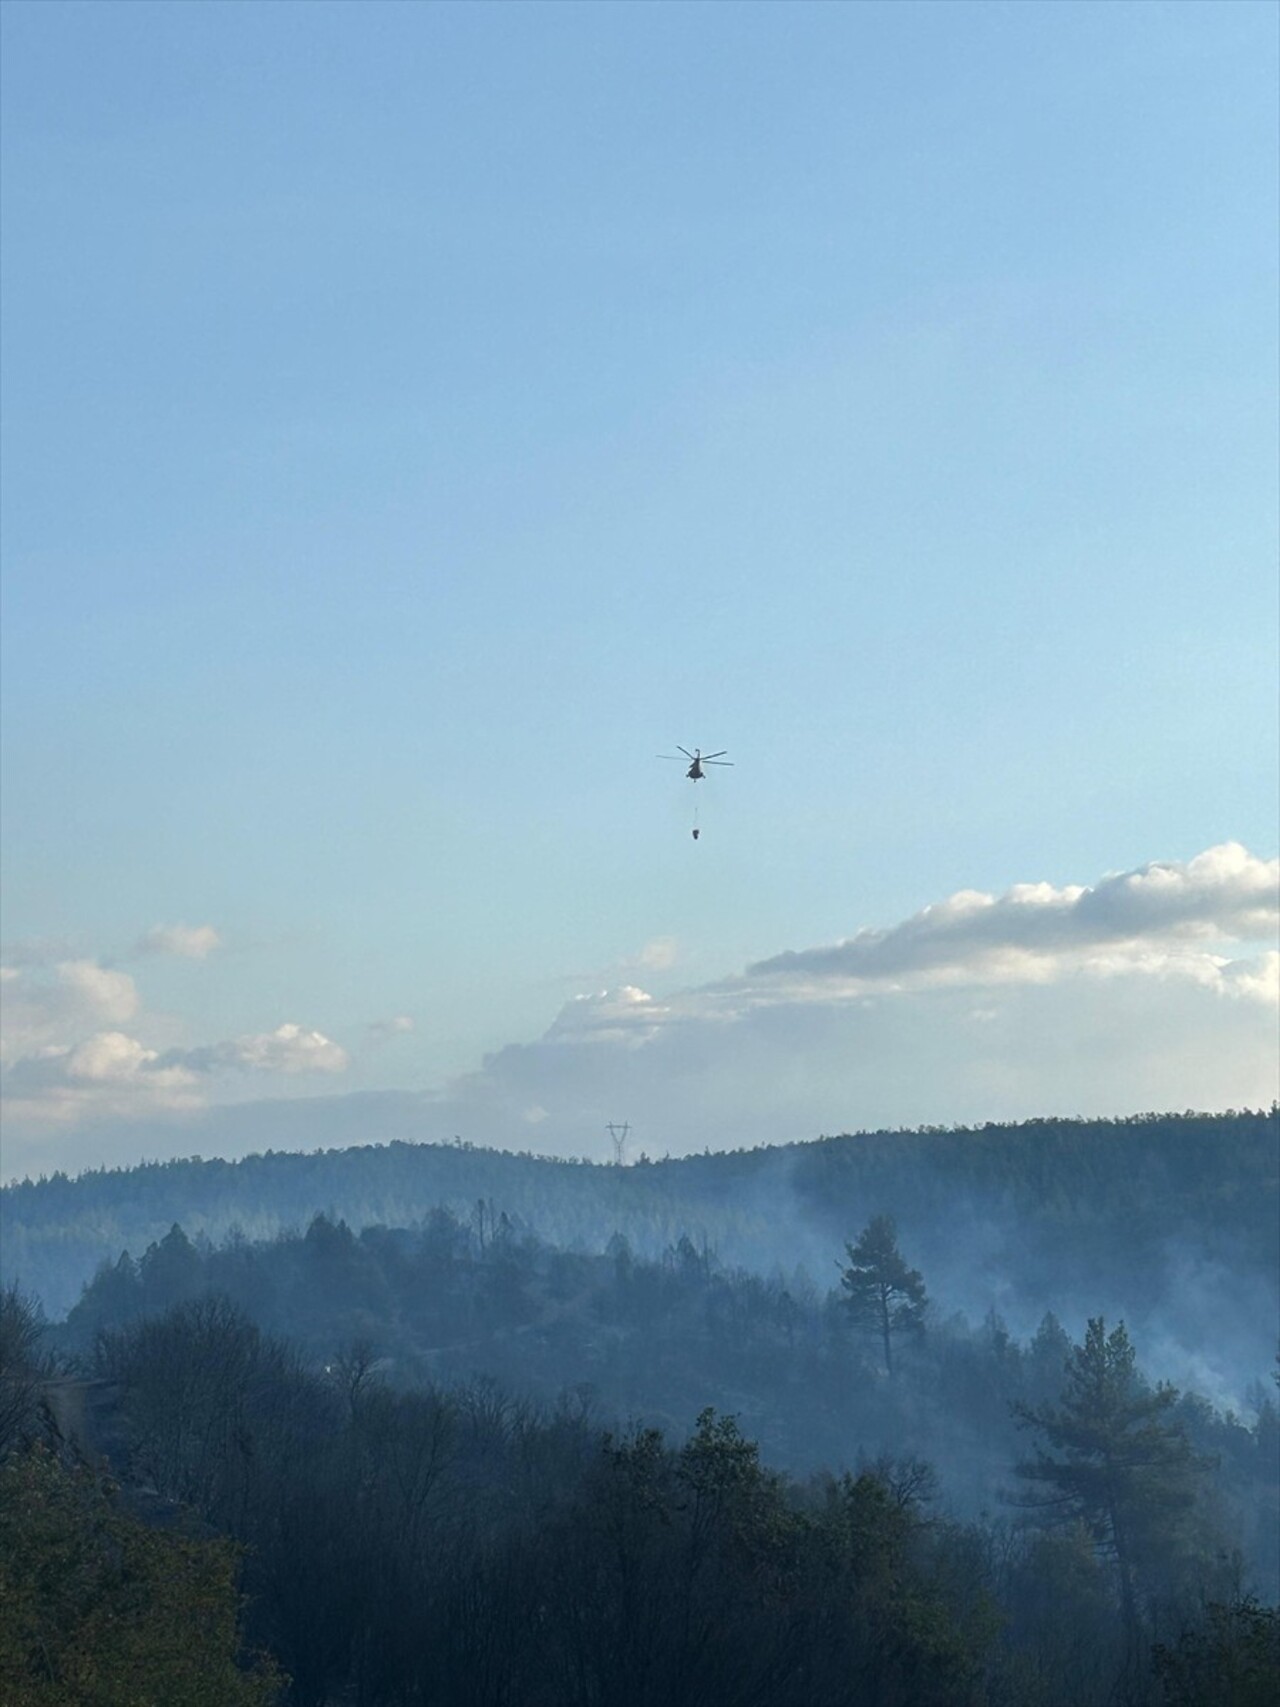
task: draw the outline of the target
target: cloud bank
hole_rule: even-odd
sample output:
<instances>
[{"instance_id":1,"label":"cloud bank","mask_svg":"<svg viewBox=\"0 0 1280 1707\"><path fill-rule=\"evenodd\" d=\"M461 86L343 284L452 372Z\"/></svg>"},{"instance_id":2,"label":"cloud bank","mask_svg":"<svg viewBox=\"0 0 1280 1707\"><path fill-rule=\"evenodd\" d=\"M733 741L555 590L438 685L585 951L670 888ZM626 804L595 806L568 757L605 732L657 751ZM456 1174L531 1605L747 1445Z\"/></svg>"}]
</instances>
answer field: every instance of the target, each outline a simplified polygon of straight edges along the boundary
<instances>
[{"instance_id":1,"label":"cloud bank","mask_svg":"<svg viewBox=\"0 0 1280 1707\"><path fill-rule=\"evenodd\" d=\"M568 1000L539 1039L494 1050L474 1072L433 1090L285 1099L287 1084L342 1074L348 1052L324 1033L292 1022L207 1045L162 1048L148 1040L133 979L85 959L8 970L6 988L19 1023L6 1053L6 1090L20 1145L7 1167L62 1165L45 1139L51 1128L97 1157L125 1139L110 1123L131 1116L125 1160L146 1154L237 1153L256 1147L380 1141L393 1137L450 1140L605 1158L607 1121L630 1120L635 1150L659 1154L789 1140L856 1128L1138 1112L1147 1109L1265 1106L1280 1094L1276 1031L1280 989L1280 866L1229 842L1184 862L1158 861L1081 886L1022 883L997 896L965 889L885 928L864 928L837 942L784 952L713 983L659 995L630 980ZM366 1027L368 1043L407 1032L411 1022L404 1015ZM627 964L662 972L675 956L663 947ZM255 1085L275 1085L276 1102L259 1102Z\"/></svg>"},{"instance_id":2,"label":"cloud bank","mask_svg":"<svg viewBox=\"0 0 1280 1707\"><path fill-rule=\"evenodd\" d=\"M289 1021L272 1030L190 1048L160 1047L151 1034L163 1027L147 1014L134 975L89 957L53 958L26 950L0 969L0 1069L7 1148L43 1148L49 1134L166 1114L187 1116L206 1108L214 1079L248 1075L266 1077L342 1073L348 1065L347 1051L320 1032ZM169 954L199 962L221 944L212 926L154 926L135 945L138 955Z\"/></svg>"},{"instance_id":3,"label":"cloud bank","mask_svg":"<svg viewBox=\"0 0 1280 1707\"><path fill-rule=\"evenodd\" d=\"M1229 962L1206 946L1216 942L1265 940L1280 929L1280 860L1262 861L1234 842L1210 849L1186 863L1154 862L1130 872L1104 877L1096 886L1056 888L1046 883L1018 884L999 897L966 889L889 929L863 931L834 945L780 954L748 968L748 977L825 981L902 988L930 983L1048 981L1079 972L1108 975L1124 971L1182 975L1213 985Z\"/></svg>"},{"instance_id":4,"label":"cloud bank","mask_svg":"<svg viewBox=\"0 0 1280 1707\"><path fill-rule=\"evenodd\" d=\"M1084 887L1021 883L999 896L964 890L885 929L864 929L837 943L781 953L715 983L657 998L634 983L578 996L564 1005L540 1041L501 1049L447 1094L448 1120L483 1142L504 1141L536 1120L539 1149L561 1134L566 1153L598 1153L605 1121L627 1117L656 1152L790 1139L862 1127L1026 1118L1043 1113L1097 1115L1176 1107L1261 1106L1280 1093L1275 1014L1280 1001L1280 953L1267 945L1280 928L1280 861L1263 861L1231 842L1184 862L1157 861Z\"/></svg>"}]
</instances>

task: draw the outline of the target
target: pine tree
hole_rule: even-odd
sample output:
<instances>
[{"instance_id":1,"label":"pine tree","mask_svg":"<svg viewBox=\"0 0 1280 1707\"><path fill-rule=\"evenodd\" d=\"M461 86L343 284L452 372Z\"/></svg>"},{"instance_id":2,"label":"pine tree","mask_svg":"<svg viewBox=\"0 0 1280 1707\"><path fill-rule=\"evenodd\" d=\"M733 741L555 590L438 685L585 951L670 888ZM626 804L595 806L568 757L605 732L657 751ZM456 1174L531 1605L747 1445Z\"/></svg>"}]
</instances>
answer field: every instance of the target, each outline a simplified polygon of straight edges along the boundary
<instances>
[{"instance_id":1,"label":"pine tree","mask_svg":"<svg viewBox=\"0 0 1280 1707\"><path fill-rule=\"evenodd\" d=\"M842 1285L848 1294L844 1301L852 1319L859 1326L880 1336L887 1374L893 1373L892 1339L895 1334L923 1332L927 1295L921 1272L909 1267L897 1247L895 1224L889 1216L875 1217L854 1244L845 1244L849 1265L842 1268Z\"/></svg>"},{"instance_id":2,"label":"pine tree","mask_svg":"<svg viewBox=\"0 0 1280 1707\"><path fill-rule=\"evenodd\" d=\"M1182 1430L1164 1420L1179 1396L1171 1386L1149 1387L1136 1372L1134 1350L1122 1321L1108 1336L1103 1318L1090 1319L1083 1344L1071 1348L1059 1405L1014 1406L1014 1415L1040 1435L1033 1458L1017 1464L1017 1474L1045 1491L1026 1500L1052 1522L1084 1521L1099 1553L1115 1562L1126 1628L1131 1638L1137 1628L1139 1579L1144 1563L1153 1563L1171 1547L1180 1518L1195 1502L1194 1478L1208 1463L1195 1457Z\"/></svg>"}]
</instances>

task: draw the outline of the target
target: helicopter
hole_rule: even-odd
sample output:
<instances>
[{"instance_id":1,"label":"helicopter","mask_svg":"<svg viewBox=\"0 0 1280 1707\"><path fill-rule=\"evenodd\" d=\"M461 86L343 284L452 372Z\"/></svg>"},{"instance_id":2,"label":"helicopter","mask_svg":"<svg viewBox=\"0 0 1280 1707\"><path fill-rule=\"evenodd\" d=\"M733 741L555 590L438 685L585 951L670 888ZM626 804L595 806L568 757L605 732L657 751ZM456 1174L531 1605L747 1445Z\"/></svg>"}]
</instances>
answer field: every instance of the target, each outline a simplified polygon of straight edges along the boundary
<instances>
[{"instance_id":1,"label":"helicopter","mask_svg":"<svg viewBox=\"0 0 1280 1707\"><path fill-rule=\"evenodd\" d=\"M717 764L733 768L733 762L725 759L722 755L726 750L704 756L698 748L691 752L679 746L678 752L691 762L685 774L687 779L695 781L704 779L705 773L702 767L707 764ZM683 762L675 755L659 755L660 758Z\"/></svg>"},{"instance_id":2,"label":"helicopter","mask_svg":"<svg viewBox=\"0 0 1280 1707\"><path fill-rule=\"evenodd\" d=\"M733 763L723 757L725 750L703 756L699 748L692 751L679 746L678 753L684 757L678 760L677 755L657 755L661 758L681 762L685 759L691 761L685 774L688 780L696 781L705 779L704 765L721 765L732 769ZM700 836L695 807L695 820L692 830L692 837L696 842Z\"/></svg>"}]
</instances>

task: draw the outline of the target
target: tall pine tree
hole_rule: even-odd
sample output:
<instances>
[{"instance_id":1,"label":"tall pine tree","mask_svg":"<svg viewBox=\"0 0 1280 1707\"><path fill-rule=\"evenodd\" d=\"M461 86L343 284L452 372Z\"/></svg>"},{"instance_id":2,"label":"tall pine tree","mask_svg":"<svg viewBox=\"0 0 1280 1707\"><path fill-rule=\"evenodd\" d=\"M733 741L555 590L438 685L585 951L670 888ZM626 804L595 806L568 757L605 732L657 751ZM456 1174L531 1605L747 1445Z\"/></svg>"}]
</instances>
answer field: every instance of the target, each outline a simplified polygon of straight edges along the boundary
<instances>
[{"instance_id":1,"label":"tall pine tree","mask_svg":"<svg viewBox=\"0 0 1280 1707\"><path fill-rule=\"evenodd\" d=\"M895 1223L889 1216L876 1216L854 1244L846 1244L848 1267L842 1267L841 1283L847 1293L844 1302L855 1325L879 1335L887 1374L893 1375L892 1341L895 1334L923 1332L927 1293L920 1271L910 1268L897 1247Z\"/></svg>"},{"instance_id":2,"label":"tall pine tree","mask_svg":"<svg viewBox=\"0 0 1280 1707\"><path fill-rule=\"evenodd\" d=\"M1114 1561L1127 1633L1132 1639L1137 1630L1140 1584L1145 1572L1173 1548L1179 1523L1195 1502L1195 1477L1208 1463L1195 1457L1183 1432L1166 1420L1179 1395L1171 1386L1149 1387L1136 1372L1135 1352L1122 1322L1108 1335L1102 1317L1089 1320L1083 1344L1073 1347L1067 1359L1064 1387L1058 1405L1014 1406L1015 1416L1039 1435L1032 1458L1018 1463L1017 1474L1040 1490L1025 1502L1054 1522L1084 1521L1100 1554Z\"/></svg>"}]
</instances>

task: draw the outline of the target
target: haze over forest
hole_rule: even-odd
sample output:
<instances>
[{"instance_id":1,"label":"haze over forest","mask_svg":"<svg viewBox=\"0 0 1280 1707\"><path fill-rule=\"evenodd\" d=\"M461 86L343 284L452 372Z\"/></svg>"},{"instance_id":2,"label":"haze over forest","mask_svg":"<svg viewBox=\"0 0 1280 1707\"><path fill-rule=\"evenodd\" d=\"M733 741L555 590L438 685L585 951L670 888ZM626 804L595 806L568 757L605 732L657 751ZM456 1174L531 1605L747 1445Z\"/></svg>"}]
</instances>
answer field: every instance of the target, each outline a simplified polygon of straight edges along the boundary
<instances>
[{"instance_id":1,"label":"haze over forest","mask_svg":"<svg viewBox=\"0 0 1280 1707\"><path fill-rule=\"evenodd\" d=\"M131 1484L248 1547L237 1579L250 1597L207 1658L254 1701L337 1702L354 1689L373 1701L670 1702L993 1703L1216 1702L1228 1675L1261 1707L1280 1672L1280 1421L1271 1380L1280 1316L1280 1109L854 1135L804 1145L603 1166L454 1146L409 1145L156 1164L4 1187L0 1389L11 1457L0 1469L0 1513L35 1559L59 1543L97 1580L83 1530L54 1525L38 1536L17 1516L34 1492L88 1519L87 1490L61 1485L41 1437L67 1462L104 1451ZM594 1583L581 1619L534 1613L552 1587ZM22 1570L11 1581L18 1642L40 1599ZM87 1640L63 1607L55 1681ZM773 1584L745 1625L736 1621L764 1571ZM67 1316L42 1329L34 1282ZM672 1571L686 1587L667 1605L657 1587ZM299 1598L300 1536L315 1556ZM118 1665L95 1637L93 1667ZM1100 1473L1111 1504L1090 1503Z\"/></svg>"}]
</instances>

